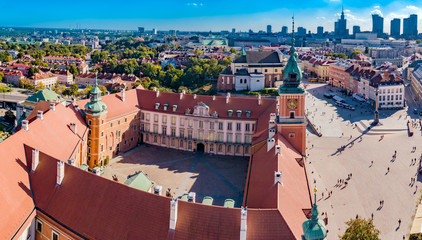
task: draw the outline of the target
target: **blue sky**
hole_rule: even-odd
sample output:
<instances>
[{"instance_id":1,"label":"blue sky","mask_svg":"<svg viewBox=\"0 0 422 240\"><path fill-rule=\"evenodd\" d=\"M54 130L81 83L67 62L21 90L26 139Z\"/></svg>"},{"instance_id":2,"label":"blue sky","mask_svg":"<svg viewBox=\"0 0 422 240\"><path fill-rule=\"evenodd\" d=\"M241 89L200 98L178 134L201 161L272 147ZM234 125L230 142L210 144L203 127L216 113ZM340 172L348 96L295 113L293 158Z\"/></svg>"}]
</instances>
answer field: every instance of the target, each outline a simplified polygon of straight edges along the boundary
<instances>
[{"instance_id":1,"label":"blue sky","mask_svg":"<svg viewBox=\"0 0 422 240\"><path fill-rule=\"evenodd\" d=\"M149 29L167 30L171 29L182 30L199 30L203 31L216 30L229 30L233 28L244 31L251 29L255 31L260 30L265 30L268 24L272 25L273 31L280 31L282 25L291 26L291 15L295 13L296 26L302 26L314 32L317 26L324 26L325 30L332 31L335 19L337 19L343 4L348 21L347 27L351 29L353 25L360 25L362 30L371 30L371 12L378 12L385 17L384 32L389 32L390 19L397 17L402 18L416 12L422 18L422 0L404 0L400 1L386 0L287 0L256 0L252 1L244 0L165 0L158 1L150 0L111 1L107 0L101 1L96 0L86 1L75 0L71 1L44 1L35 3L31 0L20 0L18 5L11 1L0 0L0 9L3 9L0 19L0 26L47 27L56 27L75 28L77 24L84 28L129 29L136 29L139 25ZM419 31L421 32L422 24L419 24Z\"/></svg>"}]
</instances>

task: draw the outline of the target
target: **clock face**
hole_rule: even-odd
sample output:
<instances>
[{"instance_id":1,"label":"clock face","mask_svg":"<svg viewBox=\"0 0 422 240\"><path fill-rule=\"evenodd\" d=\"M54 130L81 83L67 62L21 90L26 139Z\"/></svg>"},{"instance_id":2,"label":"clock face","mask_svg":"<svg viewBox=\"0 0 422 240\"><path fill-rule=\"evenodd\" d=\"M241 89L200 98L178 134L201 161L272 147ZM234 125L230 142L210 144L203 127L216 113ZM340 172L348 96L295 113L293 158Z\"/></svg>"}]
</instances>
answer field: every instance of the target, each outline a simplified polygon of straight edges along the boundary
<instances>
[{"instance_id":1,"label":"clock face","mask_svg":"<svg viewBox=\"0 0 422 240\"><path fill-rule=\"evenodd\" d=\"M297 107L297 99L289 99L287 105L289 109L296 109Z\"/></svg>"}]
</instances>

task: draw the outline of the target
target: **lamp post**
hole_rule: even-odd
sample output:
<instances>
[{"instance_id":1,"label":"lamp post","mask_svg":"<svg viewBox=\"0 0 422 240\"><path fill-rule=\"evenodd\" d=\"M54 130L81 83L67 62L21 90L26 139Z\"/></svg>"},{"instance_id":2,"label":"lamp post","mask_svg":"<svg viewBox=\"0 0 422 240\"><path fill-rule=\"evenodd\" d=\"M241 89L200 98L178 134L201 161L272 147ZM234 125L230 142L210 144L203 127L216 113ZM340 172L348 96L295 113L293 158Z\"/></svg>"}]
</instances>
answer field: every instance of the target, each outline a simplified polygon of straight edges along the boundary
<instances>
[{"instance_id":1,"label":"lamp post","mask_svg":"<svg viewBox=\"0 0 422 240\"><path fill-rule=\"evenodd\" d=\"M379 92L378 87L375 91L376 95L375 107L374 120L373 125L377 125L379 122L379 113L378 109L379 101L379 95L378 97Z\"/></svg>"}]
</instances>

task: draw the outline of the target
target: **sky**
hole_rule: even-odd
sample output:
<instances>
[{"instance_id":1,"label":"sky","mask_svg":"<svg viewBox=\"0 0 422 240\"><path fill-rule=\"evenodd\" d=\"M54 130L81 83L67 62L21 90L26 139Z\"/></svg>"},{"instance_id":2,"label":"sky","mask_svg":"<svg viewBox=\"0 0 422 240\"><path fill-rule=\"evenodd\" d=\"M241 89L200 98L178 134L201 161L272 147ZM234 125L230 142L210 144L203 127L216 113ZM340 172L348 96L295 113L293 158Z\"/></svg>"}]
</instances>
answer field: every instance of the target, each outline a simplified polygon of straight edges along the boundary
<instances>
[{"instance_id":1,"label":"sky","mask_svg":"<svg viewBox=\"0 0 422 240\"><path fill-rule=\"evenodd\" d=\"M0 26L13 27L41 27L64 28L82 28L136 30L139 26L148 30L155 28L159 30L215 31L236 29L237 31L260 30L266 30L266 25L272 25L273 31L281 31L281 26L287 26L291 32L291 15L295 15L296 26L302 26L315 33L317 26L323 26L325 31L333 31L334 23L339 16L342 6L344 6L348 27L352 33L352 25L360 25L362 31L372 29L371 13L377 13L384 16L384 32L389 32L391 18L403 18L415 13L419 15L418 24L419 32L422 32L422 25L420 20L422 16L422 0L330 0L227 0L127 0L116 1L104 0L91 0L55 1L47 0L34 3L34 0L20 0L18 4L12 1L0 0L0 9L4 9L0 15Z\"/></svg>"}]
</instances>

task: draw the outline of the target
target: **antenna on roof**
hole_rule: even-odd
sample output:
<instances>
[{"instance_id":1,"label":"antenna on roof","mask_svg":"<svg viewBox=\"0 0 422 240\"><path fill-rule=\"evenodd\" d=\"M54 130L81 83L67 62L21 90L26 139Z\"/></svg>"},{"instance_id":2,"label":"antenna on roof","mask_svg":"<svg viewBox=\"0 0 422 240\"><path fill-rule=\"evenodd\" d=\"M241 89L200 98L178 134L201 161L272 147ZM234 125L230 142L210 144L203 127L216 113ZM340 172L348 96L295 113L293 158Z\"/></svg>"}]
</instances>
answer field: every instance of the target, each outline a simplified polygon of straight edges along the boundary
<instances>
[{"instance_id":1,"label":"antenna on roof","mask_svg":"<svg viewBox=\"0 0 422 240\"><path fill-rule=\"evenodd\" d=\"M294 31L295 33L294 28L294 15L293 13L292 20L292 46L293 48L295 44Z\"/></svg>"}]
</instances>

